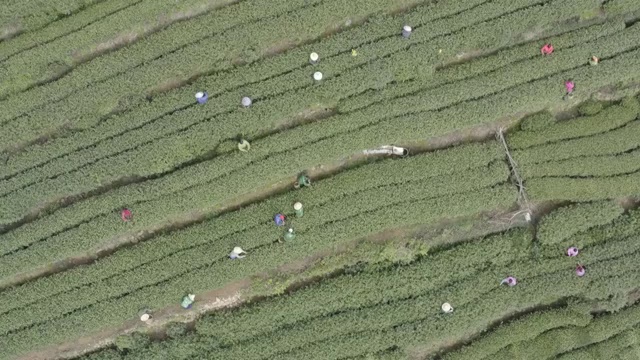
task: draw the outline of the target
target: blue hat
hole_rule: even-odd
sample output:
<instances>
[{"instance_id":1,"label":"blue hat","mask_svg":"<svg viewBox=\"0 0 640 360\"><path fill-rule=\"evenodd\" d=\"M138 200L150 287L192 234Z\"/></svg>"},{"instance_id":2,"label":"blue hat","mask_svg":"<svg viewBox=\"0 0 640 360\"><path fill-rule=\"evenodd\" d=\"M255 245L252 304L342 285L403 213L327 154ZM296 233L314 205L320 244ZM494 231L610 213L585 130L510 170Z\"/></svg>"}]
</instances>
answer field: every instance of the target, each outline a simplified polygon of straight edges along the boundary
<instances>
[{"instance_id":1,"label":"blue hat","mask_svg":"<svg viewBox=\"0 0 640 360\"><path fill-rule=\"evenodd\" d=\"M274 218L274 220L277 226L281 226L285 225L285 216L282 214L276 214Z\"/></svg>"}]
</instances>

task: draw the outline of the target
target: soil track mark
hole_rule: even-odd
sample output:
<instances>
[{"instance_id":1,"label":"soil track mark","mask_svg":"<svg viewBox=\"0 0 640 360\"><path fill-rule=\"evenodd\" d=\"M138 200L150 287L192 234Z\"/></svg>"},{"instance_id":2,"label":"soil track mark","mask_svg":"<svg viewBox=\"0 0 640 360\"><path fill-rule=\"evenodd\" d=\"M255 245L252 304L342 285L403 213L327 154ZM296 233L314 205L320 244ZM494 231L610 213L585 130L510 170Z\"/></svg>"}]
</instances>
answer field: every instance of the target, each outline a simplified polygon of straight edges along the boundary
<instances>
[{"instance_id":1,"label":"soil track mark","mask_svg":"<svg viewBox=\"0 0 640 360\"><path fill-rule=\"evenodd\" d=\"M526 221L520 220L507 224L493 222L494 219L514 217L512 209L494 209L469 217L445 218L433 224L391 229L317 252L303 259L230 283L223 287L199 294L193 308L189 310L182 309L179 305L153 310L153 319L146 324L134 319L116 328L105 329L85 337L37 351L16 358L22 360L30 359L35 360L64 359L76 357L113 344L117 336L137 331L153 333L162 333L169 322L181 322L193 325L198 318L205 314L219 309L239 306L249 301L255 301L280 291L291 292L317 281L342 274L342 267L324 274L304 276L306 272L325 259L350 252L363 243L372 243L383 244L392 241L402 248L408 239L412 238L427 242L431 245L447 245L502 231L513 227L526 226ZM278 290L274 288L267 290L251 291L252 287L274 278L279 279L288 278L286 289Z\"/></svg>"},{"instance_id":2,"label":"soil track mark","mask_svg":"<svg viewBox=\"0 0 640 360\"><path fill-rule=\"evenodd\" d=\"M40 277L62 272L79 265L89 264L97 259L110 255L117 250L152 238L160 233L178 230L198 223L219 215L236 210L240 208L290 190L297 179L297 173L291 176L261 187L255 191L238 197L207 211L195 210L173 219L159 222L155 225L133 233L126 233L105 241L102 245L86 252L73 255L50 264L44 265L27 272L20 273L0 281L0 289L21 284ZM414 144L409 148L411 155L446 148L456 144L483 141L492 137L494 133L487 130L487 124L463 131L457 131L449 135L429 139L423 142ZM327 164L321 164L306 170L307 175L314 180L326 178L350 168L385 157L387 155L373 154L366 154L361 151L344 158ZM511 119L515 124L515 119Z\"/></svg>"}]
</instances>

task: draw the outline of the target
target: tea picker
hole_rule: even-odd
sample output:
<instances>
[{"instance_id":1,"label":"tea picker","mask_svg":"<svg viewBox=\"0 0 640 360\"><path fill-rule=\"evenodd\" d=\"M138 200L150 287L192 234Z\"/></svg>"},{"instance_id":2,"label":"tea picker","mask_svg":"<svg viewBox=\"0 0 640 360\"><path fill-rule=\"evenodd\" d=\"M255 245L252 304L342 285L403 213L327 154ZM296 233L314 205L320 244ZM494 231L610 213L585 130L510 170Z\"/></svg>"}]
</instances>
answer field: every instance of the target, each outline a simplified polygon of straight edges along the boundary
<instances>
[{"instance_id":1,"label":"tea picker","mask_svg":"<svg viewBox=\"0 0 640 360\"><path fill-rule=\"evenodd\" d=\"M441 307L441 308L444 313L449 313L453 312L453 307L448 303L443 303Z\"/></svg>"},{"instance_id":2,"label":"tea picker","mask_svg":"<svg viewBox=\"0 0 640 360\"><path fill-rule=\"evenodd\" d=\"M283 214L279 213L274 216L274 221L277 226L284 226L285 224L286 216Z\"/></svg>"},{"instance_id":3,"label":"tea picker","mask_svg":"<svg viewBox=\"0 0 640 360\"><path fill-rule=\"evenodd\" d=\"M586 271L584 267L585 266L579 265L576 268L575 272L577 276L581 277L585 275Z\"/></svg>"},{"instance_id":4,"label":"tea picker","mask_svg":"<svg viewBox=\"0 0 640 360\"><path fill-rule=\"evenodd\" d=\"M241 101L242 106L246 108L251 106L252 104L252 99L246 96L242 98Z\"/></svg>"},{"instance_id":5,"label":"tea picker","mask_svg":"<svg viewBox=\"0 0 640 360\"><path fill-rule=\"evenodd\" d=\"M197 92L195 95L196 99L199 104L204 104L206 103L208 99L208 95L207 92Z\"/></svg>"},{"instance_id":6,"label":"tea picker","mask_svg":"<svg viewBox=\"0 0 640 360\"><path fill-rule=\"evenodd\" d=\"M148 309L144 309L139 313L140 317L140 319L142 322L146 322L150 320L152 318L151 311Z\"/></svg>"},{"instance_id":7,"label":"tea picker","mask_svg":"<svg viewBox=\"0 0 640 360\"><path fill-rule=\"evenodd\" d=\"M290 228L285 232L284 237L283 235L285 241L290 241L295 239L295 234L293 228Z\"/></svg>"},{"instance_id":8,"label":"tea picker","mask_svg":"<svg viewBox=\"0 0 640 360\"><path fill-rule=\"evenodd\" d=\"M571 247L567 249L567 256L572 257L574 257L578 255L579 251L577 247Z\"/></svg>"},{"instance_id":9,"label":"tea picker","mask_svg":"<svg viewBox=\"0 0 640 360\"><path fill-rule=\"evenodd\" d=\"M304 175L300 175L297 180L294 186L296 189L298 188L311 186L311 182L309 178L308 177Z\"/></svg>"},{"instance_id":10,"label":"tea picker","mask_svg":"<svg viewBox=\"0 0 640 360\"><path fill-rule=\"evenodd\" d=\"M573 95L573 92L575 88L575 84L572 80L569 80L565 81L565 87L567 92L563 98L565 100L571 99Z\"/></svg>"},{"instance_id":11,"label":"tea picker","mask_svg":"<svg viewBox=\"0 0 640 360\"><path fill-rule=\"evenodd\" d=\"M303 210L303 206L301 202L295 202L293 206L295 213L297 217L302 217L304 213Z\"/></svg>"},{"instance_id":12,"label":"tea picker","mask_svg":"<svg viewBox=\"0 0 640 360\"><path fill-rule=\"evenodd\" d=\"M238 149L243 152L247 152L250 150L251 146L249 142L245 139L240 139L237 145Z\"/></svg>"},{"instance_id":13,"label":"tea picker","mask_svg":"<svg viewBox=\"0 0 640 360\"><path fill-rule=\"evenodd\" d=\"M240 259L245 257L246 256L246 252L242 249L239 247L234 247L234 248L230 254L229 253L229 258L232 259Z\"/></svg>"},{"instance_id":14,"label":"tea picker","mask_svg":"<svg viewBox=\"0 0 640 360\"><path fill-rule=\"evenodd\" d=\"M187 309L191 308L195 300L195 295L193 294L190 294L186 295L182 298L181 305L182 308Z\"/></svg>"},{"instance_id":15,"label":"tea picker","mask_svg":"<svg viewBox=\"0 0 640 360\"><path fill-rule=\"evenodd\" d=\"M322 80L323 76L322 72L318 72L320 71L316 72L313 75L314 80L318 81Z\"/></svg>"},{"instance_id":16,"label":"tea picker","mask_svg":"<svg viewBox=\"0 0 640 360\"><path fill-rule=\"evenodd\" d=\"M313 52L310 55L309 60L310 64L315 65L319 62L319 55L317 53Z\"/></svg>"},{"instance_id":17,"label":"tea picker","mask_svg":"<svg viewBox=\"0 0 640 360\"><path fill-rule=\"evenodd\" d=\"M544 44L546 45L542 46L541 51L542 55L549 55L554 52L554 47L550 44Z\"/></svg>"},{"instance_id":18,"label":"tea picker","mask_svg":"<svg viewBox=\"0 0 640 360\"><path fill-rule=\"evenodd\" d=\"M505 284L509 285L511 287L516 285L517 284L517 280L514 277L510 276L502 280L500 284L502 285Z\"/></svg>"},{"instance_id":19,"label":"tea picker","mask_svg":"<svg viewBox=\"0 0 640 360\"><path fill-rule=\"evenodd\" d=\"M409 38L412 32L412 30L411 26L407 25L404 25L402 29L402 36L405 38Z\"/></svg>"},{"instance_id":20,"label":"tea picker","mask_svg":"<svg viewBox=\"0 0 640 360\"><path fill-rule=\"evenodd\" d=\"M126 209L121 210L121 219L126 222L130 221L132 217L132 213L130 209L124 208Z\"/></svg>"}]
</instances>

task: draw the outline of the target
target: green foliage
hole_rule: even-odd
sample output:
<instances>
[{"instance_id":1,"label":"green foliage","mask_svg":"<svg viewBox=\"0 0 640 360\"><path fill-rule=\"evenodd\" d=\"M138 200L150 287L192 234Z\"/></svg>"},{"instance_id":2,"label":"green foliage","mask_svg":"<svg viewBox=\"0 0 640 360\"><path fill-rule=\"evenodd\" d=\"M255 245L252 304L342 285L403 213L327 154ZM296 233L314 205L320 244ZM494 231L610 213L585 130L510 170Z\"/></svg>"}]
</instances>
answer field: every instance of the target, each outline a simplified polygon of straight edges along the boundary
<instances>
[{"instance_id":1,"label":"green foliage","mask_svg":"<svg viewBox=\"0 0 640 360\"><path fill-rule=\"evenodd\" d=\"M605 133L611 130L619 128L628 123L636 119L638 115L638 108L637 104L626 104L628 106L622 105L612 106L592 116L579 117L575 119L559 122L534 132L518 132L509 136L509 146L514 149L530 148L534 146L539 146L530 150L532 154L539 154L549 150L552 145L544 146L539 145L550 143L556 143L565 140L559 144L566 144L568 139L580 138ZM528 150L514 152L518 158L523 158L527 159ZM637 103L637 99L632 98ZM581 154L572 154L576 156Z\"/></svg>"},{"instance_id":2,"label":"green foliage","mask_svg":"<svg viewBox=\"0 0 640 360\"><path fill-rule=\"evenodd\" d=\"M390 195L402 191L403 187L395 186L414 180L429 179L420 186L418 181L408 187L418 192L421 186L431 187L418 194L413 192L417 199L427 197L430 193L435 196L478 188L483 185L472 178L465 177L464 183L458 181L465 169L476 169L469 176L479 176L489 184L505 180L507 175L505 163L492 165L489 172L482 168L500 156L498 143L492 142L487 144L474 144L436 152L397 161L390 159L345 172L314 187L317 191L302 194L292 193L258 207L257 214L254 210L244 211L232 216L228 227L215 226L224 234L230 234L258 224L284 208L288 209L294 198L313 207L361 190L369 190L364 194L374 194L378 186L387 186ZM111 213L92 222L34 244L27 249L5 256L0 266L0 274L8 276L35 265L53 261L84 249L88 250L97 245L104 239L116 235L124 229L131 231L141 230L166 216L197 207L211 206L211 198L222 198L216 202L223 206L226 200L249 191L271 171L274 180L287 175L284 171L295 169L295 165L282 160L283 173L279 175L273 167L274 160L267 160L262 174L253 174L253 181L237 182L245 174L238 174L227 182L219 181L213 190L207 182L191 189L191 195L183 193L173 194L169 193L155 201L139 204L134 208L137 223L124 225L116 214ZM26 244L31 244L40 239L27 229L20 229L6 235L1 243L5 254ZM113 195L116 200L132 202L149 194L132 185ZM199 178L188 178L188 173L174 178L179 186L198 185ZM167 253L156 249L158 255L162 256L194 244L181 241L168 246ZM172 179L168 177L153 183L146 183L141 186L151 191L158 184L165 184ZM320 155L312 147L303 151L313 156L323 156L337 150L329 148ZM299 152L286 155L290 161L299 160L303 155ZM198 236L195 244L209 241L210 236ZM383 206L382 200L374 197L366 202ZM99 205L105 206L105 199L96 198L92 200ZM243 154L235 154L226 164L241 158ZM189 168L192 174L198 174L201 168ZM37 232L55 231L55 228L41 229ZM253 169L246 169L249 174L255 171L257 163ZM161 196L160 188L156 188L156 196ZM221 163L205 164L211 168ZM260 157L260 149L252 153ZM237 224L246 224L240 229ZM212 169L220 172L223 168ZM449 166L455 162L457 167ZM442 174L447 177L438 179ZM378 176L383 173L388 176Z\"/></svg>"},{"instance_id":3,"label":"green foliage","mask_svg":"<svg viewBox=\"0 0 640 360\"><path fill-rule=\"evenodd\" d=\"M617 199L630 196L637 196L640 192L640 173L635 173L628 175L624 175L601 178L536 178L527 180L526 185L528 194L537 201L554 200L567 200L577 202L585 202L609 199Z\"/></svg>"},{"instance_id":4,"label":"green foliage","mask_svg":"<svg viewBox=\"0 0 640 360\"><path fill-rule=\"evenodd\" d=\"M488 208L509 207L515 195L510 185L495 185L505 181L508 173L504 164L496 163L489 172L483 169L474 175L464 176L470 180L460 188L461 182L441 177L425 182L409 182L401 186L390 186L388 196L380 189L355 194L361 201L353 197L340 199L343 204L339 210L326 205L314 210L318 224L306 223L294 224L299 237L305 241L293 244L277 245L273 243L282 233L272 231L272 224L268 223L251 230L216 240L216 246L205 245L178 252L169 248L166 253L175 253L162 261L136 268L135 272L123 273L102 282L60 294L55 301L50 297L46 304L56 304L55 308L43 307L43 303L36 303L3 315L4 319L15 319L6 323L5 331L26 326L31 322L24 314L35 311L45 318L52 319L66 313L68 315L53 322L41 324L7 335L8 338L33 332L48 333L47 340L58 339L123 321L130 317L133 307L143 302L155 308L170 305L183 294L186 282L197 292L221 286L235 279L240 279L299 258L340 242L378 232L393 226L404 226L427 222L451 215L470 215ZM186 233L172 233L166 239L166 244L186 244L209 239L214 223L189 228ZM255 261L238 263L231 272L225 258L229 250L239 244L251 254ZM379 203L370 207L355 207L348 205L354 203L363 204L364 198ZM159 239L141 245L153 246L154 252L162 249ZM296 194L292 193L281 199L290 205ZM101 300L123 293L128 295L107 301ZM479 176L487 176L487 183L478 182ZM221 275L212 278L208 274L213 272ZM84 307L72 313L67 313L77 307ZM495 154L495 144L488 148ZM76 326L62 325L75 322ZM283 254L282 245L288 249ZM321 185L313 190L320 191Z\"/></svg>"},{"instance_id":5,"label":"green foliage","mask_svg":"<svg viewBox=\"0 0 640 360\"><path fill-rule=\"evenodd\" d=\"M362 355L387 349L393 346L410 349L420 348L428 353L455 339L479 332L490 322L536 305L553 303L560 299L591 294L604 299L618 291L628 291L636 286L638 273L634 271L640 248L635 238L628 241L615 241L602 245L596 245L583 255L582 261L589 270L587 277L577 280L565 258L544 261L527 260L528 252L504 247L521 242L513 240L528 235L526 229L467 243L430 255L411 265L375 273L365 272L340 277L297 291L289 296L276 297L237 309L214 313L200 320L197 325L197 333L204 338L215 338L222 342L204 350L211 359L240 355L245 359L269 357L296 359L304 353L313 358ZM591 317L572 307L538 313L509 324L478 342L478 350L472 345L455 354L500 354L502 346L528 341L536 347L537 335L546 336L550 329L567 330L567 325L586 326ZM626 327L633 326L638 310L634 308L619 314L625 321L603 322L597 318L588 337L577 338L560 335L554 341L560 344L571 344L576 338L580 346L621 331ZM501 287L498 280L506 273L514 274L521 281L515 288ZM453 316L440 314L439 304L449 300L456 309ZM148 355L159 350L154 345L143 354ZM175 346L166 346L161 351L179 351ZM505 343L496 340L505 339L500 334L511 337ZM544 353L537 349L526 354ZM130 358L139 358L142 354L132 354ZM623 272L628 276L616 276Z\"/></svg>"},{"instance_id":6,"label":"green foliage","mask_svg":"<svg viewBox=\"0 0 640 360\"><path fill-rule=\"evenodd\" d=\"M449 360L477 360L485 358L491 358L492 355L509 345L532 339L552 329L570 326L585 326L592 320L590 315L577 313L571 308L562 308L557 310L552 310L537 312L500 326L495 330L485 335L471 344L463 347L459 350L445 354L442 359Z\"/></svg>"},{"instance_id":7,"label":"green foliage","mask_svg":"<svg viewBox=\"0 0 640 360\"><path fill-rule=\"evenodd\" d=\"M555 359L562 360L597 360L610 358L614 358L613 355L623 353L629 350L629 346L637 344L637 335L638 331L637 326L633 329L627 330L606 340L573 350L569 352L560 355Z\"/></svg>"},{"instance_id":8,"label":"green foliage","mask_svg":"<svg viewBox=\"0 0 640 360\"><path fill-rule=\"evenodd\" d=\"M67 16L57 21L48 24L45 29L37 31L30 31L26 33L21 33L19 37L14 38L9 41L4 41L0 53L0 61L4 61L9 57L26 50L51 41L70 33L75 32L109 15L131 6L131 1L125 0L115 0L113 1L97 1L94 5L84 8L79 12L75 12L71 16Z\"/></svg>"},{"instance_id":9,"label":"green foliage","mask_svg":"<svg viewBox=\"0 0 640 360\"><path fill-rule=\"evenodd\" d=\"M187 332L187 328L186 324L177 322L170 322L166 327L166 333L169 338L178 338L184 336Z\"/></svg>"},{"instance_id":10,"label":"green foliage","mask_svg":"<svg viewBox=\"0 0 640 360\"><path fill-rule=\"evenodd\" d=\"M636 210L632 210L625 214L616 218L612 221L603 225L595 226L586 231L578 232L562 241L554 244L547 243L540 251L544 257L560 257L565 256L567 247L576 246L580 249L591 247L596 244L604 243L614 239L626 239L640 231L640 212Z\"/></svg>"},{"instance_id":11,"label":"green foliage","mask_svg":"<svg viewBox=\"0 0 640 360\"><path fill-rule=\"evenodd\" d=\"M550 113L545 111L528 116L522 119L520 125L520 129L524 131L539 131L547 128L553 125L556 121L555 117ZM509 146L512 147L515 145L511 142L512 135L510 135L508 139L509 141Z\"/></svg>"},{"instance_id":12,"label":"green foliage","mask_svg":"<svg viewBox=\"0 0 640 360\"><path fill-rule=\"evenodd\" d=\"M589 156L574 158L558 161L546 162L521 168L520 174L524 179L547 177L603 177L633 173L640 170L640 148L630 152L617 155Z\"/></svg>"},{"instance_id":13,"label":"green foliage","mask_svg":"<svg viewBox=\"0 0 640 360\"><path fill-rule=\"evenodd\" d=\"M581 116L592 116L597 114L604 109L604 104L601 102L593 100L588 100L577 108L578 111Z\"/></svg>"},{"instance_id":14,"label":"green foliage","mask_svg":"<svg viewBox=\"0 0 640 360\"><path fill-rule=\"evenodd\" d=\"M142 349L148 346L150 342L149 337L145 334L137 332L132 333L127 335L120 335L115 339L115 344L118 350L123 351L133 351Z\"/></svg>"},{"instance_id":15,"label":"green foliage","mask_svg":"<svg viewBox=\"0 0 640 360\"><path fill-rule=\"evenodd\" d=\"M542 218L539 225L537 235L542 244L554 244L562 242L573 235L587 230L593 227L608 224L623 213L624 209L613 201L599 201L597 202L571 205L557 209Z\"/></svg>"},{"instance_id":16,"label":"green foliage","mask_svg":"<svg viewBox=\"0 0 640 360\"><path fill-rule=\"evenodd\" d=\"M20 32L29 32L41 29L48 25L57 21L61 18L70 16L80 12L85 9L98 5L106 0L68 0L46 1L24 1L8 0L3 2L3 6L0 10L0 35L4 29L4 27L8 27L15 23L19 24Z\"/></svg>"},{"instance_id":17,"label":"green foliage","mask_svg":"<svg viewBox=\"0 0 640 360\"><path fill-rule=\"evenodd\" d=\"M151 187L145 185L139 186L133 186L134 191L119 191L108 197L111 199L121 199L114 201L102 199L98 202L89 200L89 202L82 206L83 212L62 210L61 215L59 220L47 218L43 220L46 224L36 222L33 226L27 225L29 232L27 236L28 241L34 241L37 239L42 239L41 235L34 234L34 232L50 231L50 233L56 232L80 222L85 222L89 219L94 218L99 214L105 214L105 210L110 211L114 210L131 202L138 201L148 198L146 189ZM193 180L203 181L202 174L206 172L205 166L197 166L193 172L182 172L178 174L166 176L162 181L154 181L150 182L154 187L153 193L158 192L158 186L169 186L168 190L173 191L185 187L192 186L196 184ZM52 162L50 167L45 168L37 168L25 174L36 174L40 177L44 174L54 172L54 168L58 166L52 164L64 164L68 166L75 164L82 163L81 157L72 157L68 158L64 158L59 162ZM237 157L233 157L232 161L222 163L213 161L208 168L216 169L220 169L226 166L235 165L242 162ZM594 29L589 28L585 30L585 34L605 34L609 31L617 29L617 26L609 27ZM141 138L144 138L144 134L150 132L143 128L140 132L131 132L127 137L128 141ZM370 118L377 119L376 114L381 110L377 107L374 111L362 113L366 118ZM328 126L320 128L316 126L312 129L318 129L317 133L325 134L334 125L328 124ZM351 124L355 120L354 117L344 118L338 118L336 120L343 124ZM27 159L19 157L14 164L22 166L29 163ZM174 123L175 119L167 117L167 121L162 123L162 127L167 127ZM68 139L70 144L78 143L81 140L74 136ZM109 149L113 146L116 150L121 147L106 143L103 149ZM39 159L43 158L44 153L32 153L35 159ZM101 128L89 133L102 134L105 132L105 128ZM125 126L123 123L115 123L114 126L119 129ZM279 151L282 151L282 144L286 144L288 140L280 141L280 146ZM147 113L159 105L154 103L154 107L149 106ZM293 133L292 138L299 138L300 133ZM78 153L85 157L89 150ZM236 78L243 78L240 73L235 73ZM138 118L127 120L126 125L127 125ZM223 79L228 82L235 78L229 77ZM496 63L496 59L491 59L488 64ZM14 184L20 184L24 179L19 181L15 179ZM106 234L107 229L103 229L98 233ZM313 138L305 137L305 141L313 141ZM91 237L86 235L79 235L80 237L85 238ZM190 119L198 113L189 114ZM99 206L92 206L91 203L99 203ZM94 223L90 228L96 228L97 224ZM302 142L297 141L291 145L295 145ZM299 58L302 54L296 53ZM448 77L445 72L444 79ZM80 134L86 135L86 131ZM538 53L534 50L535 56ZM168 180L173 178L173 182ZM114 224L109 224L111 228ZM360 124L359 121L354 124ZM272 112L273 108L268 111ZM531 53L531 49L527 50ZM233 101L237 101L236 97ZM234 119L234 121L241 119ZM279 57L273 59L279 59Z\"/></svg>"},{"instance_id":18,"label":"green foliage","mask_svg":"<svg viewBox=\"0 0 640 360\"><path fill-rule=\"evenodd\" d=\"M123 1L97 3L76 16L51 23L50 35L39 30L0 45L3 79L0 148L33 141L22 153L8 155L0 173L0 227L50 204L52 212L0 235L0 281L87 252L134 234L143 234L189 214L207 214L207 220L133 244L93 263L0 291L0 347L8 357L131 321L142 305L157 309L176 305L187 289L199 294L392 229L407 228L512 208L517 195L497 142L459 146L409 158L377 161L314 181L312 188L286 192L235 211L224 210L235 199L268 190L274 183L285 183L301 171L386 144L408 144L520 114L539 112L521 122L521 131L507 137L526 180L526 189L533 200L596 201L638 194L638 100L630 98L603 110L582 105L583 118L559 123L541 110L561 106L564 79L575 79L577 104L605 86L625 87L638 79L640 25L627 26L615 15L640 5L612 0L609 20L596 24L565 22L593 11L597 4L583 0L355 1L276 1L267 9L253 1L241 1L169 27L123 48L87 62L96 44L138 24L167 10L172 14L201 4L194 0L171 6L143 0L122 11ZM204 317L193 334L181 323L168 324L168 341L153 343L139 333L116 339L116 347L87 356L93 359L237 358L246 359L403 358L435 355L442 348L476 336L494 323L527 314L447 357L533 358L554 356L609 339L638 325L635 307L625 310L627 293L638 285L640 252L638 212L625 213L609 201L566 207L542 219L539 232L543 247L534 252L530 229L521 229L432 248L416 239L407 250L395 245L365 248L351 254L364 260L348 262L345 257L297 275L275 277L263 293L274 297ZM343 274L286 295L282 291L295 279L356 263ZM277 244L283 232L272 225L272 214L285 210L298 234L295 241ZM562 255L567 244L579 246L587 277L574 277L574 260ZM625 319L614 323L591 319L588 306L594 304ZM323 82L313 82L307 58L310 51L320 52ZM251 153L237 153L231 139L241 132L253 143ZM526 40L537 35L556 46L553 56L541 57L538 44ZM239 244L249 255L241 261L227 260L228 251ZM211 101L204 106L194 104L193 92L208 89ZM122 223L116 211L125 206L133 208L134 222ZM305 203L305 218L294 218L290 207L295 200ZM64 126L63 136L42 144L40 136ZM398 36L402 23L417 29L409 40ZM518 277L518 287L500 286L500 280L509 274ZM603 61L599 67L585 65L594 48ZM256 100L249 110L238 106L242 95ZM455 314L441 314L440 303L452 302ZM622 342L609 349L616 352L638 344ZM394 11L416 5L422 5L403 15ZM29 88L71 70L65 77ZM120 180L146 180L120 186Z\"/></svg>"},{"instance_id":19,"label":"green foliage","mask_svg":"<svg viewBox=\"0 0 640 360\"><path fill-rule=\"evenodd\" d=\"M41 132L59 126L73 118L74 128L85 129L98 124L103 114L94 115L87 111L117 103L124 89L129 92L143 93L155 86L162 86L164 81L186 81L197 76L231 69L242 51L254 47L263 57L286 42L300 45L322 37L327 28L342 24L345 17L361 18L390 10L394 7L384 0L367 1L365 6L363 0L344 2L333 0L324 2L298 0L294 1L280 1L265 14L263 7L250 4L242 6L249 8L254 18L266 17L263 21L246 26L237 26L234 6L225 11L227 20L221 22L220 34L200 41L203 34L211 31L207 24L217 22L218 12L212 12L212 18L198 20L198 26L192 26L188 23L177 26L180 30L158 40L164 45L187 32L193 32L184 41L189 46L173 45L159 46L156 51L147 52L147 48L153 44L140 44L131 60L114 68L116 76L98 77L105 79L90 91L84 91L37 110L35 116L29 116L19 121L12 121L0 131L0 143L25 141L36 137ZM10 73L23 74L25 68L40 69L39 59L63 56L67 59L63 44L52 44L48 47L39 47L28 53L14 58L6 65ZM68 92L79 85L81 89L95 81L94 73L102 71L102 67L92 69L78 80L68 82L64 92ZM193 95L197 91L191 86L180 91L184 97L177 102L194 104ZM162 7L147 1L140 4L147 11L162 11ZM25 86L12 84L11 78L6 80L5 92L12 92ZM308 70L305 77L307 86L313 82ZM126 17L141 16L132 10L127 12ZM297 64L308 59L308 51L305 56L298 58ZM44 53L50 56L34 56L33 51ZM72 46L77 48L86 43L86 39ZM174 100L168 110L179 108ZM241 95L237 95L233 104L237 107ZM136 67L134 72L124 74L125 70ZM125 54L115 54L119 62ZM150 64L139 68L135 66L146 62ZM117 26L119 22L111 21L109 26ZM208 84L199 83L205 90ZM169 98L176 99L176 94L171 94ZM42 118L48 119L46 124L41 122ZM187 2L179 7L189 7ZM291 68L292 63L288 62L287 69ZM63 112L51 112L59 108ZM117 59L111 58L112 65ZM162 56L168 49L169 54ZM94 96L98 92L102 96ZM55 46L55 51L49 48Z\"/></svg>"},{"instance_id":20,"label":"green foliage","mask_svg":"<svg viewBox=\"0 0 640 360\"><path fill-rule=\"evenodd\" d=\"M308 103L323 91L332 91L346 97L353 93L344 89L340 90L318 87L304 96L309 97L309 101L289 101L285 99L277 99L272 104L277 111L270 110L263 112L256 109L254 116L263 118L261 122L254 121L241 113L237 113L237 117L229 115L214 134L210 131L209 123L201 123L178 136L166 138L138 147L134 152L126 152L118 156L104 159L80 170L71 172L44 183L38 183L18 190L8 195L6 201L15 204L6 215L7 221L19 214L44 201L54 202L61 197L90 191L104 184L109 184L122 178L124 174L135 174L141 176L149 176L168 172L195 157L204 156L212 150L212 142L216 145L218 139L237 133L237 128L241 123L264 123L264 115L275 118L303 110L302 104ZM451 105L469 98L481 97L514 84L506 82L530 81L531 76L540 76L524 69L525 65L519 63L502 71L492 73L489 77L477 78L466 82L468 92L460 93L458 84L451 84L433 90L433 94L421 94L395 100L388 104L383 103L367 108L365 117L362 113L350 114L342 126L354 127L379 123L385 131L376 131L377 137L365 136L371 143L375 138L389 139L393 133L393 139L404 138L410 134L419 135L415 130L415 116L397 117L406 114L407 109L417 112L432 110ZM616 52L628 47L628 39L632 34L618 35L617 42L610 38L606 38L608 45L612 51ZM336 87L342 84L362 85L354 80L362 78L356 70L352 77L343 76L336 78ZM563 68L571 66L572 57L563 62L558 61L557 66ZM181 113L186 116L198 112L199 107L193 107ZM190 151L181 152L175 151L186 143L190 144ZM363 135L369 135L368 130L375 130L372 126L359 133ZM550 72L559 70L546 64L545 69ZM411 119L414 124L411 128L403 123ZM341 129L334 125L328 131L335 132ZM394 127L396 134L383 128ZM442 133L453 130L443 126ZM323 122L328 128L331 122ZM398 126L397 122L401 122L406 126ZM517 75L528 78L518 79ZM381 121L390 118L392 121ZM112 169L119 169L115 173Z\"/></svg>"},{"instance_id":21,"label":"green foliage","mask_svg":"<svg viewBox=\"0 0 640 360\"><path fill-rule=\"evenodd\" d=\"M595 318L588 326L582 327L568 327L551 330L531 340L521 342L510 346L508 353L517 358L522 359L548 359L560 354L574 349L601 342L632 328L636 326L640 323L640 306L635 306L624 310L617 314L604 316Z\"/></svg>"},{"instance_id":22,"label":"green foliage","mask_svg":"<svg viewBox=\"0 0 640 360\"><path fill-rule=\"evenodd\" d=\"M556 161L586 156L618 154L635 149L640 145L637 137L640 133L640 121L632 121L626 125L614 130L600 134L553 143L534 147L530 149L520 150L513 151L513 155L521 166L535 166L535 164L550 161Z\"/></svg>"}]
</instances>

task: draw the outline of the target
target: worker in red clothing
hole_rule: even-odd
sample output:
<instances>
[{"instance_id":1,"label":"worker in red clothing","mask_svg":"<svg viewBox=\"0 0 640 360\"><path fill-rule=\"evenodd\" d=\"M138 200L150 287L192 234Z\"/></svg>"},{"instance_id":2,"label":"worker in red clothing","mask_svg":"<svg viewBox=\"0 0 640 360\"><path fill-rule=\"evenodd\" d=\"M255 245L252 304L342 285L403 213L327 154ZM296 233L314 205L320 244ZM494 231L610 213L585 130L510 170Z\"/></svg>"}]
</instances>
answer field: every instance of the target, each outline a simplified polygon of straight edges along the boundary
<instances>
[{"instance_id":1,"label":"worker in red clothing","mask_svg":"<svg viewBox=\"0 0 640 360\"><path fill-rule=\"evenodd\" d=\"M132 217L132 211L126 208L121 211L121 219L126 222L130 221Z\"/></svg>"},{"instance_id":2,"label":"worker in red clothing","mask_svg":"<svg viewBox=\"0 0 640 360\"><path fill-rule=\"evenodd\" d=\"M541 51L542 55L549 55L554 52L554 47L550 44L545 44L545 45L541 47Z\"/></svg>"}]
</instances>

